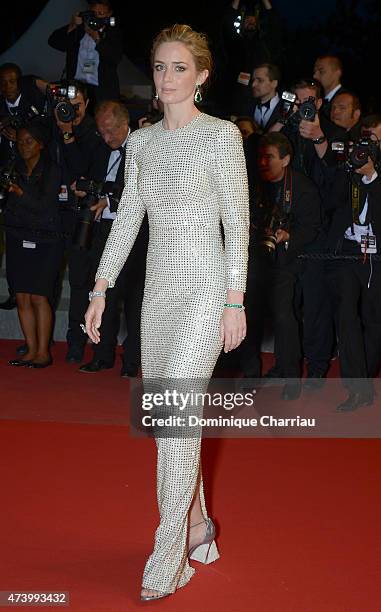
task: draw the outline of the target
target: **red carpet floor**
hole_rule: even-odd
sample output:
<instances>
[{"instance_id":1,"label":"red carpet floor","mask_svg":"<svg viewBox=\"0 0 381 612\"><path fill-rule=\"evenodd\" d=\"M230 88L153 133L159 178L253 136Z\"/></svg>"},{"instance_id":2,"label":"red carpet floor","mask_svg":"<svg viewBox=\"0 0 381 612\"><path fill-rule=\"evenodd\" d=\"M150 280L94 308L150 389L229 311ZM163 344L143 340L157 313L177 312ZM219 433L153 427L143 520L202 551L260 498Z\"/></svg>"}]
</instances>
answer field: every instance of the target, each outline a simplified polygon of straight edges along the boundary
<instances>
[{"instance_id":1,"label":"red carpet floor","mask_svg":"<svg viewBox=\"0 0 381 612\"><path fill-rule=\"evenodd\" d=\"M150 553L157 521L155 478L155 442L129 437L123 405L128 395L128 381L119 378L117 369L90 376L77 373L76 367L63 363L64 346L54 346L55 365L41 372L8 367L7 359L13 357L15 342L0 341L1 408L0 433L1 522L0 591L70 591L70 609L76 612L120 612L153 607L167 611L217 612L375 612L381 609L381 457L381 442L376 439L210 439L203 442L203 468L210 515L216 519L221 559L208 567L195 563L197 573L188 585L166 600L150 603L139 603L140 580L146 557Z\"/></svg>"}]
</instances>

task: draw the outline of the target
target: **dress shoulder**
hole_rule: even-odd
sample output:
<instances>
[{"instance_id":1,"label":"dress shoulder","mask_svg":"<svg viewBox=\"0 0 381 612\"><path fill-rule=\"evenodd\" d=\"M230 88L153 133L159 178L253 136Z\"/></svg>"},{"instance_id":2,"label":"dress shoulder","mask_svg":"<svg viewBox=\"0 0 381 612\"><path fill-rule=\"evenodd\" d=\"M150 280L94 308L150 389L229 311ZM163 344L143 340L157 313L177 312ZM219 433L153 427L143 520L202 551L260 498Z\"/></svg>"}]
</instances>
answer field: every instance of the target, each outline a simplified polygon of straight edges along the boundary
<instances>
[{"instance_id":1,"label":"dress shoulder","mask_svg":"<svg viewBox=\"0 0 381 612\"><path fill-rule=\"evenodd\" d=\"M128 148L136 152L142 148L153 138L159 133L158 124L154 124L154 125L143 128L136 129L135 131L130 134L127 140L127 144Z\"/></svg>"},{"instance_id":2,"label":"dress shoulder","mask_svg":"<svg viewBox=\"0 0 381 612\"><path fill-rule=\"evenodd\" d=\"M239 129L233 122L206 114L203 114L203 126L208 129L214 132L216 136L219 136L223 138L232 139L238 138L242 141L242 136Z\"/></svg>"}]
</instances>

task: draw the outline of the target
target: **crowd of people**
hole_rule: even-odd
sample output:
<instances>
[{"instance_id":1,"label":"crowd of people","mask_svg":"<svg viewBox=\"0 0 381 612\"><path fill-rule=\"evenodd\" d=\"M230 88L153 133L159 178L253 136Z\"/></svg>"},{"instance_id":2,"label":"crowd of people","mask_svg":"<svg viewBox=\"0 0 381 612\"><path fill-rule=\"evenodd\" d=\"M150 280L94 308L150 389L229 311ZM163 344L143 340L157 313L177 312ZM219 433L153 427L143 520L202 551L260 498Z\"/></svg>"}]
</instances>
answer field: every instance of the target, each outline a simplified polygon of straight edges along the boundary
<instances>
[{"instance_id":1,"label":"crowd of people","mask_svg":"<svg viewBox=\"0 0 381 612\"><path fill-rule=\"evenodd\" d=\"M341 84L346 81L339 56L319 55L311 69L311 79L302 77L282 92L279 39L280 23L269 0L248 4L244 12L236 0L224 15L222 33L228 60L222 105L217 88L213 90L215 114L236 124L242 134L250 193L250 230L249 261L245 301L249 331L234 356L235 364L246 378L262 378L264 385L281 381L283 400L297 399L303 389L314 391L324 384L333 356L338 353L349 397L337 409L350 411L373 401L372 378L378 374L381 358L381 320L377 305L381 292L381 180L379 175L381 115L363 116L359 96ZM128 105L120 96L117 69L122 53L122 37L108 0L88 3L90 11L73 15L71 22L51 34L48 44L66 54L66 80L48 84L42 76L22 75L22 68L14 64L0 65L1 181L9 299L0 308L17 307L25 341L11 365L44 368L52 363L50 347L64 266L68 266L70 290L66 361L81 364L81 372L94 373L114 367L121 301L123 301L128 333L123 348L121 376L137 376L140 360L140 314L143 295L149 223L145 214L134 247L109 293L102 322L101 341L93 344L93 359L82 365L87 337L81 329L99 262L117 214L118 204L124 184L125 149L131 132ZM269 372L262 372L261 351L263 336L269 317L274 331L276 363ZM153 100L152 106L135 129L142 129L163 119L161 100ZM194 96L202 111L205 100L199 89ZM221 358L222 365L231 365L233 354ZM303 360L307 365L307 376L302 384Z\"/></svg>"}]
</instances>

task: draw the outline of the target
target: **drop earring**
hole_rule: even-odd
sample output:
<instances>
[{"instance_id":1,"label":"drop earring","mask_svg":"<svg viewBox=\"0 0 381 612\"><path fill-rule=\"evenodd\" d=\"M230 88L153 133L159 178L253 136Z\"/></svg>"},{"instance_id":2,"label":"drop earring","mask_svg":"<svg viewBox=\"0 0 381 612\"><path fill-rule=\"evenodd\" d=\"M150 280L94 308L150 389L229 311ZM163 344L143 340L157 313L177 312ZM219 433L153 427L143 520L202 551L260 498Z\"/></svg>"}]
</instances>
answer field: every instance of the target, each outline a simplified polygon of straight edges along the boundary
<instances>
[{"instance_id":1,"label":"drop earring","mask_svg":"<svg viewBox=\"0 0 381 612\"><path fill-rule=\"evenodd\" d=\"M201 103L202 101L201 87L198 83L196 86L195 94L194 95L194 99L196 103Z\"/></svg>"},{"instance_id":2,"label":"drop earring","mask_svg":"<svg viewBox=\"0 0 381 612\"><path fill-rule=\"evenodd\" d=\"M159 96L157 92L157 90L154 96L154 100L159 100Z\"/></svg>"}]
</instances>

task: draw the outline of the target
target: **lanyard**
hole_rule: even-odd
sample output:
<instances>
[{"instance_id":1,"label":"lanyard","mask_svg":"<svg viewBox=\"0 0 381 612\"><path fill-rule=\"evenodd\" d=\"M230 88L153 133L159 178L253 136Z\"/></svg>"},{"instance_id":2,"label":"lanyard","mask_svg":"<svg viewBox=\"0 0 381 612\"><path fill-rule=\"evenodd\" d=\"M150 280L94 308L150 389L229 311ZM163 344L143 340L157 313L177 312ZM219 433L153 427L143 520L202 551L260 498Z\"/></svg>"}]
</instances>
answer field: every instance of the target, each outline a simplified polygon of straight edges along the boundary
<instances>
[{"instance_id":1,"label":"lanyard","mask_svg":"<svg viewBox=\"0 0 381 612\"><path fill-rule=\"evenodd\" d=\"M124 146L119 149L119 157L116 158L110 168L108 169L104 178L103 181L104 183L107 179L107 176L110 174L111 170L115 167L117 163L120 163L120 161L125 151L125 147Z\"/></svg>"}]
</instances>

